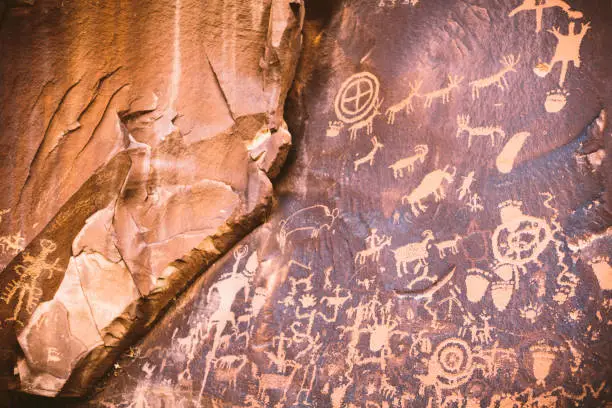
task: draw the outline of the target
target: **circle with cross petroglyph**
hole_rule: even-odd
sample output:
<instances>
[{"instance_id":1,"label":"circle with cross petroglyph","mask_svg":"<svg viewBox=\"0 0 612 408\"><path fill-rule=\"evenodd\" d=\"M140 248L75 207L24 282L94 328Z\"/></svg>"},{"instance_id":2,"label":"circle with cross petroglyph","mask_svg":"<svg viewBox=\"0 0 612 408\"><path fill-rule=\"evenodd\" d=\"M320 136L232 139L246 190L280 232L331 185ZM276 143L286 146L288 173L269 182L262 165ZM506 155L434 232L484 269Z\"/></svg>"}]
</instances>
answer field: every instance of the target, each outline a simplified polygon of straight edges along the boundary
<instances>
[{"instance_id":1,"label":"circle with cross petroglyph","mask_svg":"<svg viewBox=\"0 0 612 408\"><path fill-rule=\"evenodd\" d=\"M356 122L366 117L374 108L378 100L379 89L380 87L378 79L372 74L368 72L362 72L353 75L344 81L335 99L335 111L338 119L348 124Z\"/></svg>"}]
</instances>

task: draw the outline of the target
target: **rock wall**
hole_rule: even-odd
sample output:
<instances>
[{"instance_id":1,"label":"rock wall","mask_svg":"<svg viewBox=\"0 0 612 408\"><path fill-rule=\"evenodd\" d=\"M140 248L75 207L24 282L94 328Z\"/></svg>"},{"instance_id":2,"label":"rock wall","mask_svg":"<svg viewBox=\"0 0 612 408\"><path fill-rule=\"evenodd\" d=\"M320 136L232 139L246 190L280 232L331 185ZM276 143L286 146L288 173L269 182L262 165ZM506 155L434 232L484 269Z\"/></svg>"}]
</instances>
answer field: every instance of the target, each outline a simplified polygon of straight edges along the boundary
<instances>
[{"instance_id":1,"label":"rock wall","mask_svg":"<svg viewBox=\"0 0 612 408\"><path fill-rule=\"evenodd\" d=\"M177 0L173 2L69 2L45 0L4 6L0 37L3 58L0 82L2 88L0 118L2 124L0 258L2 262L0 316L5 325L0 333L3 382L27 392L44 395L80 395L110 366L119 352L145 331L170 301L188 282L264 219L272 200L271 178L277 174L292 141L283 118L283 107L299 55L303 7L296 1L241 2Z\"/></svg>"},{"instance_id":2,"label":"rock wall","mask_svg":"<svg viewBox=\"0 0 612 408\"><path fill-rule=\"evenodd\" d=\"M608 1L388 0L309 1L304 3L303 47L284 113L294 144L275 184L273 206L265 222L224 255L184 293L141 341L131 346L84 401L55 400L56 406L93 407L394 407L511 407L604 406L612 402L610 341L612 316L612 180L612 132L607 113L612 103L612 67L608 41L612 36L612 11ZM38 243L25 259L52 265L57 249ZM269 136L261 132L249 146L260 167L269 161L259 142ZM73 281L66 268L62 291L34 314L56 307ZM167 229L192 217L181 214L151 219L150 226L167 222ZM208 257L185 257L173 267L208 264ZM80 238L71 240L85 247L101 247L104 241ZM98 359L84 358L77 372L87 372ZM42 402L19 395L12 400L24 406ZM20 331L20 340L41 327L30 323ZM85 225L93 229L105 213L101 205L100 216ZM80 389L72 376L63 389ZM130 165L117 160L113 174ZM111 180L97 178L89 183L109 185ZM92 319L104 319L104 307ZM294 14L302 8L289 5Z\"/></svg>"}]
</instances>

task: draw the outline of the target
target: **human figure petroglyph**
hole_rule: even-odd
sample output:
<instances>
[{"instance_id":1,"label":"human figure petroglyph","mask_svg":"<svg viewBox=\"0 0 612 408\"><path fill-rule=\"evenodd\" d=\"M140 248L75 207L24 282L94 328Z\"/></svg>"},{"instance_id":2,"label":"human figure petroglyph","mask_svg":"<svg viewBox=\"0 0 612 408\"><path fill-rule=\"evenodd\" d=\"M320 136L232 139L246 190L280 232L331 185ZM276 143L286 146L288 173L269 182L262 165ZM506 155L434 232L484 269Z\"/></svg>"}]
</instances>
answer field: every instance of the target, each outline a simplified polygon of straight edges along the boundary
<instances>
[{"instance_id":1,"label":"human figure petroglyph","mask_svg":"<svg viewBox=\"0 0 612 408\"><path fill-rule=\"evenodd\" d=\"M417 81L409 83L410 91L407 97L398 103L388 108L386 112L387 119L387 123L393 125L395 121L396 114L404 109L407 115L413 112L413 102L414 98L419 96L419 90L422 84L422 81Z\"/></svg>"},{"instance_id":2,"label":"human figure petroglyph","mask_svg":"<svg viewBox=\"0 0 612 408\"><path fill-rule=\"evenodd\" d=\"M470 196L468 201L466 205L471 213L475 213L484 210L484 204L480 196L476 193L475 193Z\"/></svg>"},{"instance_id":3,"label":"human figure petroglyph","mask_svg":"<svg viewBox=\"0 0 612 408\"><path fill-rule=\"evenodd\" d=\"M566 13L569 18L576 19L581 18L583 15L582 11L572 10L571 6L564 0L523 0L523 3L512 10L507 16L511 17L520 12L525 11L536 11L536 32L540 32L542 28L543 9L557 7L562 9Z\"/></svg>"},{"instance_id":4,"label":"human figure petroglyph","mask_svg":"<svg viewBox=\"0 0 612 408\"><path fill-rule=\"evenodd\" d=\"M462 82L464 78L463 77L448 75L448 84L446 87L427 93L420 95L425 98L424 106L427 108L431 107L434 100L437 99L441 99L442 104L445 104L449 102L452 90L458 88Z\"/></svg>"},{"instance_id":5,"label":"human figure petroglyph","mask_svg":"<svg viewBox=\"0 0 612 408\"><path fill-rule=\"evenodd\" d=\"M391 245L391 237L384 235L382 237L377 235L377 229L372 229L369 236L365 238L366 245L366 249L358 252L357 253L354 260L355 264L359 264L362 265L369 259L374 262L378 262L382 249L387 246Z\"/></svg>"},{"instance_id":6,"label":"human figure petroglyph","mask_svg":"<svg viewBox=\"0 0 612 408\"><path fill-rule=\"evenodd\" d=\"M368 163L370 167L373 165L374 159L377 152L385 146L378 141L377 137L375 135L371 140L373 147L371 151L365 156L361 158L354 161L354 171L357 171L362 164Z\"/></svg>"},{"instance_id":7,"label":"human figure petroglyph","mask_svg":"<svg viewBox=\"0 0 612 408\"><path fill-rule=\"evenodd\" d=\"M323 347L323 344L320 339L320 334L318 333L315 338L310 341L308 347L297 354L296 359L300 359L308 355L308 363L303 367L304 371L302 378L302 382L296 398L296 403L302 403L307 402L316 379L317 370L318 366L317 362L320 356L320 352ZM306 401L302 401L302 394L303 394Z\"/></svg>"},{"instance_id":8,"label":"human figure petroglyph","mask_svg":"<svg viewBox=\"0 0 612 408\"><path fill-rule=\"evenodd\" d=\"M306 340L312 339L312 334L316 317L321 316L324 320L328 319L326 315L317 311L317 310L314 306L318 303L318 299L310 293L308 293L301 296L295 311L295 316L296 320L290 326L290 330L292 334L291 342L301 343Z\"/></svg>"},{"instance_id":9,"label":"human figure petroglyph","mask_svg":"<svg viewBox=\"0 0 612 408\"><path fill-rule=\"evenodd\" d=\"M383 307L379 308L375 314L373 323L366 324L366 327L359 330L359 334L369 334L369 351L372 353L379 353L379 356L365 357L358 354L356 360L356 365L364 365L373 363L380 366L383 372L386 368L387 360L391 352L390 340L394 336L398 335L407 337L411 334L397 329L399 322L392 314L392 304L389 300Z\"/></svg>"},{"instance_id":10,"label":"human figure petroglyph","mask_svg":"<svg viewBox=\"0 0 612 408\"><path fill-rule=\"evenodd\" d=\"M435 239L433 232L431 230L427 230L422 233L422 240L418 242L410 243L392 250L394 254L396 262L396 270L398 277L408 274L408 265L414 262L418 263L414 272L417 273L421 270L427 270L429 264L428 261L429 254L428 249L430 247L430 243Z\"/></svg>"},{"instance_id":11,"label":"human figure petroglyph","mask_svg":"<svg viewBox=\"0 0 612 408\"><path fill-rule=\"evenodd\" d=\"M458 234L455 234L453 239L439 242L434 244L438 251L440 258L445 258L449 253L455 255L458 253L458 248L457 246L461 238Z\"/></svg>"},{"instance_id":12,"label":"human figure petroglyph","mask_svg":"<svg viewBox=\"0 0 612 408\"><path fill-rule=\"evenodd\" d=\"M470 341L474 344L486 345L493 343L492 332L492 328L489 323L490 317L485 311L479 316L482 321L482 327L479 326L475 318L469 313L464 313L464 321L459 333L460 337L469 333Z\"/></svg>"},{"instance_id":13,"label":"human figure petroglyph","mask_svg":"<svg viewBox=\"0 0 612 408\"><path fill-rule=\"evenodd\" d=\"M347 372L351 372L359 360L359 351L358 346L361 334L362 325L371 320L376 319L376 314L378 310L382 308L383 304L379 301L379 292L377 288L373 297L369 301L361 300L357 306L348 308L346 312L347 317L354 319L351 325L339 325L338 329L342 338L349 336L349 342L347 346L347 356L345 360L348 367Z\"/></svg>"},{"instance_id":14,"label":"human figure petroglyph","mask_svg":"<svg viewBox=\"0 0 612 408\"><path fill-rule=\"evenodd\" d=\"M301 232L305 232L309 233L311 238L317 238L322 230L331 230L335 220L339 217L339 209L331 209L325 205L318 204L301 209L295 212L290 216L280 221L279 225L280 229L277 234L277 238L280 248L284 251L287 241L291 235Z\"/></svg>"},{"instance_id":15,"label":"human figure petroglyph","mask_svg":"<svg viewBox=\"0 0 612 408\"><path fill-rule=\"evenodd\" d=\"M8 306L13 300L17 300L11 317L5 320L23 324L20 319L20 314L24 311L28 313L33 313L43 295L43 291L39 284L40 278L52 279L54 272L63 272L62 268L58 266L59 258L51 262L47 261L48 256L57 250L57 245L53 241L46 239L41 239L39 243L41 249L38 255L34 256L29 252L24 252L21 264L13 267L18 277L9 282L2 292L0 299Z\"/></svg>"},{"instance_id":16,"label":"human figure petroglyph","mask_svg":"<svg viewBox=\"0 0 612 408\"><path fill-rule=\"evenodd\" d=\"M414 216L417 216L424 212L427 208L422 202L431 195L433 195L436 202L438 202L445 198L443 182L450 184L453 182L456 174L456 168L452 167L452 173L448 171L452 166L447 166L442 170L435 170L427 174L416 188L409 194L402 197L402 204L409 204L411 211Z\"/></svg>"},{"instance_id":17,"label":"human figure petroglyph","mask_svg":"<svg viewBox=\"0 0 612 408\"><path fill-rule=\"evenodd\" d=\"M547 76L557 62L561 62L561 71L559 81L559 87L563 87L568 70L569 62L573 63L574 67L578 68L581 66L580 51L581 44L584 37L590 28L590 22L582 24L580 31L576 34L575 29L576 22L570 21L568 29L568 34L561 34L558 26L547 31L551 33L555 36L558 42L553 56L551 60L548 64L544 63L540 63L534 68L534 72L541 77Z\"/></svg>"},{"instance_id":18,"label":"human figure petroglyph","mask_svg":"<svg viewBox=\"0 0 612 408\"><path fill-rule=\"evenodd\" d=\"M393 170L395 180L404 176L404 169L410 175L414 170L414 166L418 163L416 162L424 163L426 157L428 153L429 149L427 145L422 144L415 146L414 150L415 154L406 158L399 160L393 164L388 167Z\"/></svg>"},{"instance_id":19,"label":"human figure petroglyph","mask_svg":"<svg viewBox=\"0 0 612 408\"><path fill-rule=\"evenodd\" d=\"M359 131L365 128L368 135L372 134L373 130L373 122L375 117L381 115L380 107L385 99L377 101L374 107L374 109L371 115L365 119L357 122L349 127L350 136L350 140L355 140L357 136Z\"/></svg>"},{"instance_id":20,"label":"human figure petroglyph","mask_svg":"<svg viewBox=\"0 0 612 408\"><path fill-rule=\"evenodd\" d=\"M425 307L434 317L434 325L436 325L438 320L438 311L445 310L444 314L445 318L452 316L453 310L457 308L463 316L471 316L470 312L466 310L459 296L460 290L457 285L449 283L448 294L436 302L436 311L432 313L430 300L426 303ZM437 281L433 277L425 276L421 279L434 283L434 285L440 285L449 278L447 277Z\"/></svg>"},{"instance_id":21,"label":"human figure petroglyph","mask_svg":"<svg viewBox=\"0 0 612 408\"><path fill-rule=\"evenodd\" d=\"M297 279L293 276L289 277L288 281L290 286L290 289L286 297L277 303L287 306L295 306L295 301L298 297L298 289L299 287L302 293L311 291L313 287L312 284L312 280L315 274L308 274L306 277ZM310 262L308 265L304 265L291 259L288 264L290 268L293 264L297 265L306 271L311 271Z\"/></svg>"},{"instance_id":22,"label":"human figure petroglyph","mask_svg":"<svg viewBox=\"0 0 612 408\"><path fill-rule=\"evenodd\" d=\"M324 283L324 289L331 289L332 287L331 273L333 272L333 267L330 266L324 270L324 274L325 278Z\"/></svg>"},{"instance_id":23,"label":"human figure petroglyph","mask_svg":"<svg viewBox=\"0 0 612 408\"><path fill-rule=\"evenodd\" d=\"M505 77L509 72L516 72L516 66L520 60L520 54L518 58L513 55L506 55L499 61L504 67L496 73L490 76L470 82L469 84L472 88L472 99L478 99L480 94L480 90L496 84L498 88L503 91L508 87L508 83Z\"/></svg>"},{"instance_id":24,"label":"human figure petroglyph","mask_svg":"<svg viewBox=\"0 0 612 408\"><path fill-rule=\"evenodd\" d=\"M211 303L212 295L217 294L219 301L218 306L213 312L208 320L205 331L210 332L215 329L211 350L207 353L205 367L205 372L200 391L200 397L205 387L210 370L216 358L217 349L222 345L222 336L228 324L236 327L236 320L232 307L239 293L243 292L245 300L249 298L251 280L259 265L257 251L254 251L248 259L243 270L239 272L238 270L241 260L246 257L248 250L248 246L246 245L234 250L235 263L231 272L221 276L219 280L212 285L208 291L207 298Z\"/></svg>"},{"instance_id":25,"label":"human figure petroglyph","mask_svg":"<svg viewBox=\"0 0 612 408\"><path fill-rule=\"evenodd\" d=\"M505 133L501 127L497 126L486 126L472 127L469 125L470 119L470 115L458 115L457 120L457 124L458 128L457 130L456 137L459 138L466 131L468 135L468 148L470 148L472 143L473 137L491 137L491 145L495 146L496 137L498 137L502 140L506 137Z\"/></svg>"},{"instance_id":26,"label":"human figure petroglyph","mask_svg":"<svg viewBox=\"0 0 612 408\"><path fill-rule=\"evenodd\" d=\"M356 280L358 286L363 287L367 290L369 290L371 285L372 285L372 281L369 279L366 279L362 280Z\"/></svg>"},{"instance_id":27,"label":"human figure petroglyph","mask_svg":"<svg viewBox=\"0 0 612 408\"><path fill-rule=\"evenodd\" d=\"M274 353L268 351L264 351L264 353L270 361L273 367L275 366L277 371L281 372L285 372L287 367L286 362L287 362L286 353L286 345L288 341L285 337L285 333L281 332L278 336L273 337L272 341L272 345L276 344L276 352Z\"/></svg>"},{"instance_id":28,"label":"human figure petroglyph","mask_svg":"<svg viewBox=\"0 0 612 408\"><path fill-rule=\"evenodd\" d=\"M302 343L305 341L312 341L312 336L316 318L318 317L329 323L336 322L340 309L348 300L352 299L352 294L348 293L345 297L340 295L343 290L349 291L337 285L334 291L335 296L331 296L323 297L320 301L310 293L306 293L300 297L298 306L295 311L295 320L290 326L290 330L292 334L291 342L296 343ZM318 311L315 305L324 303L332 309L332 315L328 316L324 311Z\"/></svg>"}]
</instances>

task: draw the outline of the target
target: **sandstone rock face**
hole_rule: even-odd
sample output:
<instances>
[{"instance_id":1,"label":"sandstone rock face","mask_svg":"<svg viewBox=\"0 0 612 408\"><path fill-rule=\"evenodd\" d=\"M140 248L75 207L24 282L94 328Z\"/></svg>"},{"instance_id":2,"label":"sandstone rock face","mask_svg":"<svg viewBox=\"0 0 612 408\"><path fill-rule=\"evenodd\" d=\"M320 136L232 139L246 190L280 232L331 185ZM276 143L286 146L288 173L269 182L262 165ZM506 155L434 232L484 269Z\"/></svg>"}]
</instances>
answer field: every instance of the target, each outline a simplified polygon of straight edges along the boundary
<instances>
[{"instance_id":1,"label":"sandstone rock face","mask_svg":"<svg viewBox=\"0 0 612 408\"><path fill-rule=\"evenodd\" d=\"M292 140L283 119L283 104L293 78L301 44L302 4L294 1L237 2L177 0L173 2L71 2L43 1L3 4L0 38L3 60L1 64L1 188L0 261L2 265L0 317L5 323L0 338L3 383L40 396L81 395L110 366L118 352L142 334L169 302L195 276L265 218L273 197L270 178L278 174Z\"/></svg>"},{"instance_id":2,"label":"sandstone rock face","mask_svg":"<svg viewBox=\"0 0 612 408\"><path fill-rule=\"evenodd\" d=\"M16 333L24 355L18 362L20 377L62 389L63 394L75 393L95 378L100 361L110 362L106 347L120 348L135 340L129 330L135 315L139 332L150 329L148 335L125 352L85 401L56 401L62 407L399 407L514 407L603 406L612 401L610 343L612 315L612 195L612 127L607 116L612 102L612 66L608 42L612 35L612 11L606 1L385 0L305 2L304 45L285 108L286 129L282 121L262 127L256 115L245 118L241 157L276 179L274 205L265 222L228 251L179 298L153 328L150 323L169 294L157 288L179 286L247 231L246 222L229 222L170 268L155 256L192 246L187 233L175 242L166 242L188 223L215 219L209 207L189 198L219 196L218 209L240 208L244 204L215 179L203 176L207 188L191 182L188 195L176 184L172 194L160 190L154 204L141 200L140 180L163 173L142 171L148 158L142 135L84 184L87 192L100 191L95 210L82 215L73 231L66 262L55 229L40 237L6 270L39 270L41 280L57 272L63 279L44 281L44 288L55 287ZM74 345L72 337L60 339L61 347L47 356L31 343L51 330L64 334L74 319L80 326L108 324L103 331ZM129 303L135 289L139 295L158 266L162 269L145 302ZM68 370L55 359L61 354L78 363L66 383L58 384ZM133 115L119 115L130 136L144 125ZM225 168L226 160L208 168L205 161L190 168L203 174ZM260 178L247 178L247 203L260 203L252 198ZM112 303L95 289L121 285ZM226 89L220 69L214 70L230 106L236 88ZM79 309L81 295L99 306L87 314ZM216 8L220 21L232 20L234 7ZM289 79L264 66L263 71L287 85ZM187 139L178 115L173 136ZM256 87L240 80L245 100ZM83 272L84 267L113 276L112 281L99 279L100 274ZM142 98L138 112L148 111L153 99ZM268 29L267 43L275 44L279 30ZM172 158L188 155L191 150L175 148ZM74 199L65 208L90 208ZM296 16L303 9L292 2L288 9ZM113 284L124 280L128 269L134 284ZM21 407L41 402L16 398ZM290 134L293 146L282 169ZM120 307L127 311L107 324ZM225 37L213 45L231 47ZM271 58L269 48L261 48L265 59ZM213 152L224 144L209 145Z\"/></svg>"}]
</instances>

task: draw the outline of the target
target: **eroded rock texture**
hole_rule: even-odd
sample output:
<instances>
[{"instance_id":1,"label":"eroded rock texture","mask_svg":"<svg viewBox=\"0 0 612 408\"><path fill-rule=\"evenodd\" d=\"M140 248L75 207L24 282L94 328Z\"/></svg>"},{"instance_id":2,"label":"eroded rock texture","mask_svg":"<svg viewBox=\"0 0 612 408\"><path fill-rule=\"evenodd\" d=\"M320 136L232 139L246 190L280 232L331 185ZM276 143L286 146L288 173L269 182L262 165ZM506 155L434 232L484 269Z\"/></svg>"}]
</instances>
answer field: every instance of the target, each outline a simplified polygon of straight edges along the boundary
<instances>
[{"instance_id":1,"label":"eroded rock texture","mask_svg":"<svg viewBox=\"0 0 612 408\"><path fill-rule=\"evenodd\" d=\"M144 332L171 300L188 282L264 219L272 200L271 178L277 174L292 141L283 118L283 104L293 78L301 44L302 4L294 1L240 1L70 2L44 0L3 4L0 37L2 55L0 85L1 167L0 280L0 317L5 324L0 332L2 384L31 393L49 396L82 394L109 367L119 352Z\"/></svg>"},{"instance_id":2,"label":"eroded rock texture","mask_svg":"<svg viewBox=\"0 0 612 408\"><path fill-rule=\"evenodd\" d=\"M610 340L612 323L611 146L612 66L608 40L612 37L612 11L608 1L378 0L305 2L304 46L285 114L295 143L274 189L279 199L266 223L250 234L194 283L142 341L128 350L85 402L58 401L58 406L93 407L466 407L477 408L604 406L612 401ZM29 260L55 268L56 249L48 243L31 248ZM39 325L29 324L20 337L66 322L39 320ZM68 273L55 296L66 300L75 280ZM87 241L79 235L78 243L103 247L104 241ZM87 228L105 223L103 211ZM251 155L262 158L257 137ZM166 222L165 216L150 220L150 226ZM185 221L179 214L167 228ZM57 303L46 303L49 310L62 310ZM103 309L94 318L105 319Z\"/></svg>"}]
</instances>

